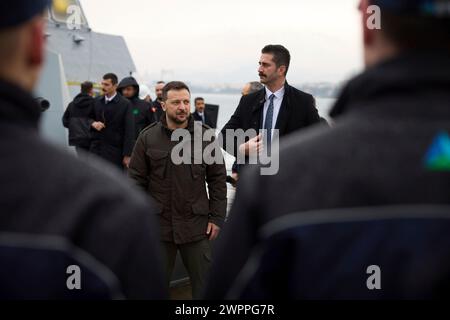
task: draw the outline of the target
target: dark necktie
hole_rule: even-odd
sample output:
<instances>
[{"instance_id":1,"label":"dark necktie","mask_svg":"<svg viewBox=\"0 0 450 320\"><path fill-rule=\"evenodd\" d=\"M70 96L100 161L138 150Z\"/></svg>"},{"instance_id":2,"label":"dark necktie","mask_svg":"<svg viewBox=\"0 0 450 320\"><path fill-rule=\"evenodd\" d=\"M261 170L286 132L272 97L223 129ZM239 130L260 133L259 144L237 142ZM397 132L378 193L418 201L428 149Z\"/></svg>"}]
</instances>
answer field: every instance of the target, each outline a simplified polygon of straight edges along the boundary
<instances>
[{"instance_id":1,"label":"dark necktie","mask_svg":"<svg viewBox=\"0 0 450 320\"><path fill-rule=\"evenodd\" d=\"M270 101L268 109L266 114L266 118L264 128L266 130L267 138L267 149L268 147L267 154L270 155L271 153L272 131L273 127L274 104L274 100L275 96L273 93L270 97Z\"/></svg>"}]
</instances>

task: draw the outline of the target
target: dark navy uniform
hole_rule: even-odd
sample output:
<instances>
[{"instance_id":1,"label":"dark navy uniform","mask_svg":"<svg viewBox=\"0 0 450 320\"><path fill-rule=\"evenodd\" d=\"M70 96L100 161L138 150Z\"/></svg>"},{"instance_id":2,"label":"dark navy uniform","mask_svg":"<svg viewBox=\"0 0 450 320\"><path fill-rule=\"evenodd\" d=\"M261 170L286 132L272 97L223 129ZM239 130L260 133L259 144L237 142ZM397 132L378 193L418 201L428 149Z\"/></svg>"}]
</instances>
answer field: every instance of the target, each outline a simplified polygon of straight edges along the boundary
<instances>
[{"instance_id":1,"label":"dark navy uniform","mask_svg":"<svg viewBox=\"0 0 450 320\"><path fill-rule=\"evenodd\" d=\"M0 299L162 299L166 298L158 240L158 230L155 226L154 214L157 210L147 199L116 175L115 169L103 163L88 164L77 159L42 140L37 129L41 111L30 94L17 86L5 80L0 80L0 269ZM18 26L41 13L50 2L41 0L19 0L0 2L0 30ZM81 290L76 290L79 283Z\"/></svg>"}]
</instances>

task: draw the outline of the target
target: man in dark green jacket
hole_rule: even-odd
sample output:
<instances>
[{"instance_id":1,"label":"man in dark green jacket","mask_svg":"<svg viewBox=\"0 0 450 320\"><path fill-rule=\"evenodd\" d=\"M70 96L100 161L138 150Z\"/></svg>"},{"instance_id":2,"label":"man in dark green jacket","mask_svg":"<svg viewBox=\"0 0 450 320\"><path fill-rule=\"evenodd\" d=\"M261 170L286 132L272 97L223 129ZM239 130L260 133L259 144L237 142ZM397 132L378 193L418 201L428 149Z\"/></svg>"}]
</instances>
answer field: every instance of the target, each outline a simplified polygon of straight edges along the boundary
<instances>
[{"instance_id":1,"label":"man in dark green jacket","mask_svg":"<svg viewBox=\"0 0 450 320\"><path fill-rule=\"evenodd\" d=\"M138 185L152 196L160 206L159 218L162 240L168 258L167 273L169 280L173 269L177 251L180 250L183 261L188 271L192 283L194 299L199 297L205 283L205 277L209 269L211 258L211 241L216 239L225 219L227 202L226 171L221 151L218 147L216 155L219 161L212 162L202 156L210 146L217 146L214 142L205 142L202 138L208 128L197 122L190 116L190 91L185 84L178 82L171 82L164 87L163 98L163 107L166 113L161 122L155 123L143 131L139 137L130 162L129 175ZM193 146L200 141L201 153L191 153L184 162L179 165L175 157L178 153L176 149L184 143L194 141ZM180 144L179 139L171 139L179 133L184 133L187 138ZM186 153L190 153L192 146L188 146ZM208 184L208 194L206 188Z\"/></svg>"}]
</instances>

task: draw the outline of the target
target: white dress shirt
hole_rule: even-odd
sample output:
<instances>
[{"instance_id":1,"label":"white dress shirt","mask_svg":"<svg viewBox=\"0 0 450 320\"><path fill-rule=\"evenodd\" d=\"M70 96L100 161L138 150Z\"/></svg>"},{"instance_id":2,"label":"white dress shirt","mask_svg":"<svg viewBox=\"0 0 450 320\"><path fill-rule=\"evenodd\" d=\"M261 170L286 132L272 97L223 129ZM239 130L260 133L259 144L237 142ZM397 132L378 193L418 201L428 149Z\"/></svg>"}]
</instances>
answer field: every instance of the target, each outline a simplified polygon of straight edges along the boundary
<instances>
[{"instance_id":1,"label":"white dress shirt","mask_svg":"<svg viewBox=\"0 0 450 320\"><path fill-rule=\"evenodd\" d=\"M107 104L113 100L117 95L117 91L113 96L109 98L105 95L105 103Z\"/></svg>"},{"instance_id":2,"label":"white dress shirt","mask_svg":"<svg viewBox=\"0 0 450 320\"><path fill-rule=\"evenodd\" d=\"M278 118L282 104L284 96L285 91L285 87L283 86L282 88L277 91L278 92L272 93L268 88L264 89L266 90L266 95L263 113L264 117L263 116L263 121L262 128L264 128L266 121L266 117L267 113L270 103L270 98L273 94L275 97L273 102L274 106L273 119L272 124L272 128L275 129Z\"/></svg>"}]
</instances>

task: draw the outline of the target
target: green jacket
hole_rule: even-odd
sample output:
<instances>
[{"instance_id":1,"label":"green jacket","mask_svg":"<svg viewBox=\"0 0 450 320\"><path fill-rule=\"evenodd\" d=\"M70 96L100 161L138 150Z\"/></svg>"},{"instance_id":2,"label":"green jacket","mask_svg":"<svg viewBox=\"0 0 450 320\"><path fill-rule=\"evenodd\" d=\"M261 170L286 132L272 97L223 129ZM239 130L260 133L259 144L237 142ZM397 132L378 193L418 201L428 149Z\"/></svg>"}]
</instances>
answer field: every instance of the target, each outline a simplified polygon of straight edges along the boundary
<instances>
[{"instance_id":1,"label":"green jacket","mask_svg":"<svg viewBox=\"0 0 450 320\"><path fill-rule=\"evenodd\" d=\"M221 227L225 219L227 203L226 170L221 153L222 163L209 165L205 163L204 159L200 160L201 164L194 164L193 155L191 159L191 164L185 164L177 165L173 163L171 156L173 148L180 143L171 140L173 131L167 128L165 118L163 121L151 125L142 132L138 139L132 155L129 171L129 177L136 182L138 186L145 190L161 207L158 214L160 223L162 241L184 244L199 241L207 238L207 228L209 221ZM188 128L191 140L194 135L194 127L203 134L209 127L194 121L191 116ZM202 142L201 147L203 152L207 146L214 142ZM190 153L194 155L193 148Z\"/></svg>"}]
</instances>

